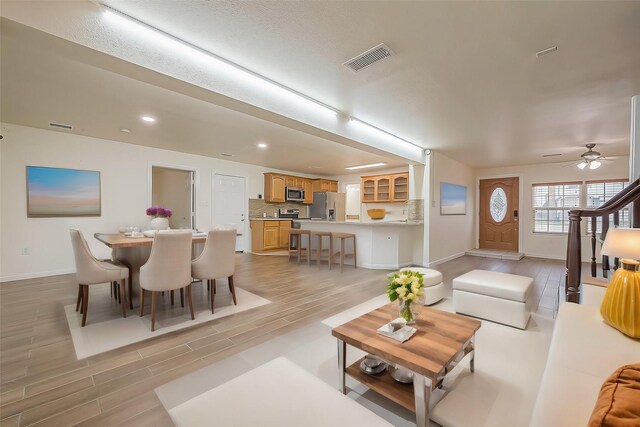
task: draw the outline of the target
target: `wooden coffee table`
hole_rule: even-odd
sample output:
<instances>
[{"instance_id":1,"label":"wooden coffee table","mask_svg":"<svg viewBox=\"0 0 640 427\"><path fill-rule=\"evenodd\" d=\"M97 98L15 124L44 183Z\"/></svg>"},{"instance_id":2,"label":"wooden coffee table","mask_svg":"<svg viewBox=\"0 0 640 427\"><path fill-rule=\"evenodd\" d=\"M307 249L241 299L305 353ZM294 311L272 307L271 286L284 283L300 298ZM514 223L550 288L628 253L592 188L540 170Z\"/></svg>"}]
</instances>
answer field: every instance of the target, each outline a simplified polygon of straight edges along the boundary
<instances>
[{"instance_id":1,"label":"wooden coffee table","mask_svg":"<svg viewBox=\"0 0 640 427\"><path fill-rule=\"evenodd\" d=\"M382 395L416 413L416 422L418 427L426 427L429 422L429 407L431 391L440 385L448 372L466 355L471 353L470 368L474 372L474 336L481 325L480 321L435 309L424 307L418 321L413 325L418 331L407 341L401 343L377 333L377 329L390 321L393 313L397 314L396 308L386 305L333 329L331 334L338 339L339 388L346 395L345 376L347 374ZM362 372L359 367L362 359L346 368L346 343L374 355L393 365L397 364L413 372L413 387L396 382L390 375L389 369L380 375L369 375Z\"/></svg>"}]
</instances>

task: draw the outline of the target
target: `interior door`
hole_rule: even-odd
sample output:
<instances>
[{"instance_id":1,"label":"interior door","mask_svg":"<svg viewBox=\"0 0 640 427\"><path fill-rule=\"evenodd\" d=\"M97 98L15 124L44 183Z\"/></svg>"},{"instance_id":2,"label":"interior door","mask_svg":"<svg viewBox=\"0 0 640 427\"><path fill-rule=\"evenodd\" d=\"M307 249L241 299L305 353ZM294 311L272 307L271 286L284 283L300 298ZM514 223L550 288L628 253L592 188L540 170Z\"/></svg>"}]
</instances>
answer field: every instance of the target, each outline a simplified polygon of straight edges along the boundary
<instances>
[{"instance_id":1,"label":"interior door","mask_svg":"<svg viewBox=\"0 0 640 427\"><path fill-rule=\"evenodd\" d=\"M247 208L247 200L245 190L245 178L241 177L218 174L214 174L213 191L213 226L234 226L237 231L236 251L243 251L245 247L246 223L245 213Z\"/></svg>"},{"instance_id":2,"label":"interior door","mask_svg":"<svg viewBox=\"0 0 640 427\"><path fill-rule=\"evenodd\" d=\"M479 248L484 249L492 249L512 251L518 252L519 248L518 236L519 226L519 177L514 177L480 180L479 191Z\"/></svg>"}]
</instances>

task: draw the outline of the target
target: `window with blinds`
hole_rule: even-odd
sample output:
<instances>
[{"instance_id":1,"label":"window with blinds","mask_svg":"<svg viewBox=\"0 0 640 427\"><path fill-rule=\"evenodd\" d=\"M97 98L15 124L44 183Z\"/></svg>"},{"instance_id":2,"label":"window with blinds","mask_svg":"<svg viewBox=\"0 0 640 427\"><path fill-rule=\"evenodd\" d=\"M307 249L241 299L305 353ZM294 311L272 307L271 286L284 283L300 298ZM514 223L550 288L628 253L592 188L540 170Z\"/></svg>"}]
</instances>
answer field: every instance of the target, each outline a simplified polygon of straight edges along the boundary
<instances>
[{"instance_id":1,"label":"window with blinds","mask_svg":"<svg viewBox=\"0 0 640 427\"><path fill-rule=\"evenodd\" d=\"M581 203L581 182L567 182L565 183L555 183L533 184L532 189L534 216L534 233L568 233L569 223L568 212L572 209L579 208Z\"/></svg>"},{"instance_id":2,"label":"window with blinds","mask_svg":"<svg viewBox=\"0 0 640 427\"><path fill-rule=\"evenodd\" d=\"M587 197L586 204L586 208L597 208L601 206L625 188L629 183L625 180L611 180L609 181L591 181L586 184ZM619 227L630 227L630 205L619 211ZM602 233L602 218L597 218L596 233ZM587 233L592 234L591 219L586 219L587 225ZM614 225L614 215L610 214L610 226Z\"/></svg>"}]
</instances>

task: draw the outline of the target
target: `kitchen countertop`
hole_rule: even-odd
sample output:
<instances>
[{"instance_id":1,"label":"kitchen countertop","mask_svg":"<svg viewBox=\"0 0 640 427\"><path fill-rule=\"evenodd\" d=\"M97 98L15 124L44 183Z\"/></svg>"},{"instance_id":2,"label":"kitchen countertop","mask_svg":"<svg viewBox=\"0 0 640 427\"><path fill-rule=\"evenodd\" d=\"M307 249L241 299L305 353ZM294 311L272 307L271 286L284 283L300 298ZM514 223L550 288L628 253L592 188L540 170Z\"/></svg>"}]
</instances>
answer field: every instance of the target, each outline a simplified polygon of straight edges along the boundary
<instances>
[{"instance_id":1,"label":"kitchen countertop","mask_svg":"<svg viewBox=\"0 0 640 427\"><path fill-rule=\"evenodd\" d=\"M312 220L308 219L298 219L294 221L297 221L307 223L312 223L331 224L342 225L365 226L410 226L423 225L424 221L386 220L388 221L382 220L374 222L365 222L343 221Z\"/></svg>"},{"instance_id":2,"label":"kitchen countertop","mask_svg":"<svg viewBox=\"0 0 640 427\"><path fill-rule=\"evenodd\" d=\"M294 220L291 218L280 218L268 217L266 218L260 217L256 218L250 218L251 221L289 221Z\"/></svg>"}]
</instances>

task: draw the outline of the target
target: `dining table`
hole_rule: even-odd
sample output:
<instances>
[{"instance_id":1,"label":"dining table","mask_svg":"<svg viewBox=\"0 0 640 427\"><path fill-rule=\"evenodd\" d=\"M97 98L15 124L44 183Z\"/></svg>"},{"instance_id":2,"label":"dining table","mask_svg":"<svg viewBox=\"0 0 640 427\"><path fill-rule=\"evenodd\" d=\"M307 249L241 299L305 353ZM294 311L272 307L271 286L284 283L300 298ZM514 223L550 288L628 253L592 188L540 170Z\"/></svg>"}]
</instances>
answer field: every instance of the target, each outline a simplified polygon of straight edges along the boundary
<instances>
[{"instance_id":1,"label":"dining table","mask_svg":"<svg viewBox=\"0 0 640 427\"><path fill-rule=\"evenodd\" d=\"M120 233L95 233L94 238L103 243L108 247L112 249L112 259L119 261L126 265L129 269L130 274L129 279L129 296L131 302L139 293L139 283L140 267L145 264L149 258L154 240L154 238L145 236L138 237L134 237ZM201 252L206 242L206 233L194 233L192 239L192 259Z\"/></svg>"}]
</instances>

